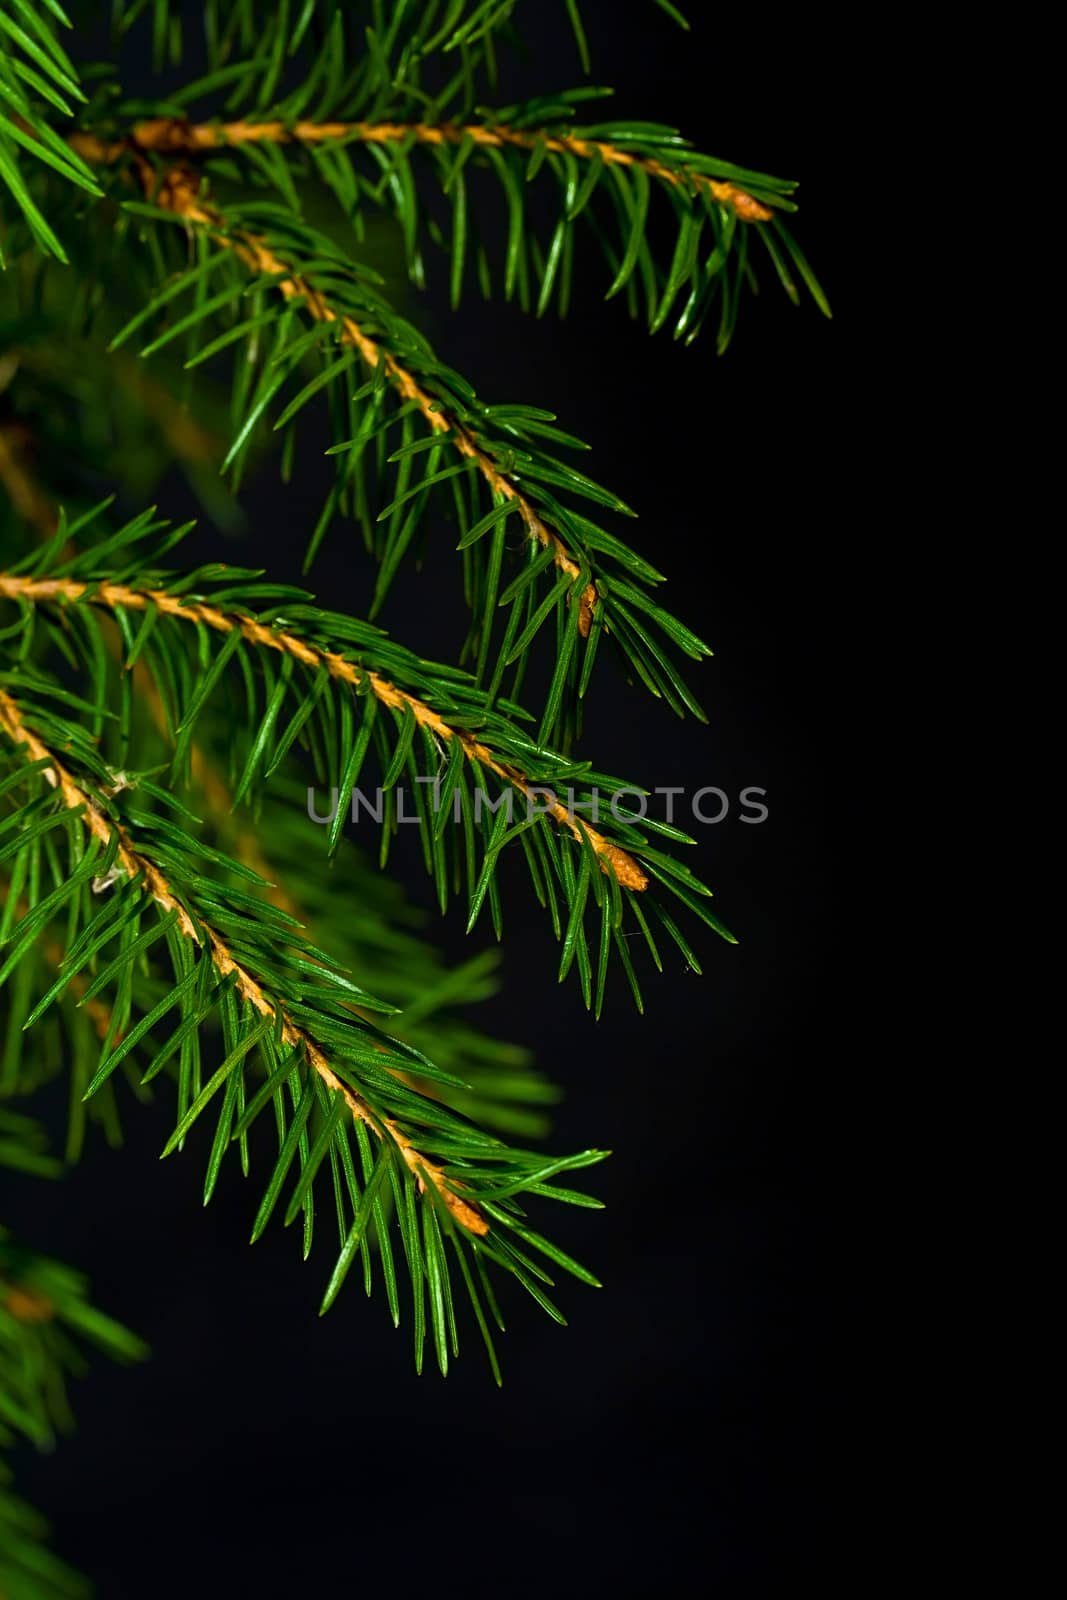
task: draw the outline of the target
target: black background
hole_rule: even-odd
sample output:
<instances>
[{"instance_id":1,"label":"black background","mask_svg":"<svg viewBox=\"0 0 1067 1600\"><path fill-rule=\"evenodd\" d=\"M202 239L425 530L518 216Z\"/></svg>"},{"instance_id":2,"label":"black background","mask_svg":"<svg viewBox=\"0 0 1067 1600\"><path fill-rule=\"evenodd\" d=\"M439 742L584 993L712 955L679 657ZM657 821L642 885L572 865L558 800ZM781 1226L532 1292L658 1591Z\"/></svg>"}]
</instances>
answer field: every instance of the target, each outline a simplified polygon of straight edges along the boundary
<instances>
[{"instance_id":1,"label":"black background","mask_svg":"<svg viewBox=\"0 0 1067 1600\"><path fill-rule=\"evenodd\" d=\"M670 577L667 602L712 643L716 656L696 674L711 725L682 724L604 665L590 708L586 746L599 766L657 784L766 786L770 820L700 829L692 862L741 942L735 949L702 939L703 978L676 960L645 982L646 1016L638 1018L616 982L599 1027L581 1008L576 986L557 987L551 933L517 877L508 901L504 991L477 1020L528 1045L568 1091L552 1141L560 1149L600 1143L615 1155L592 1176L608 1210L563 1215L565 1242L605 1280L600 1292L564 1285L565 1330L512 1296L503 1392L495 1391L472 1340L448 1380L412 1374L409 1338L355 1292L319 1322L322 1263L300 1264L297 1238L279 1228L247 1248L255 1197L233 1171L204 1214L198 1153L159 1165L167 1108L144 1112L123 1152L94 1149L65 1185L14 1194L6 1213L19 1235L90 1272L97 1301L151 1341L152 1361L135 1371L95 1367L74 1395L80 1430L51 1457L19 1453L19 1485L52 1519L61 1549L112 1597L226 1592L239 1579L264 1596L383 1581L398 1589L495 1596L706 1581L726 1594L776 1593L800 1573L833 1577L845 1540L843 1444L859 1242L853 1175L865 1157L864 1054L852 1021L864 959L847 904L858 885L855 752L867 711L858 642L872 567L857 560L868 393L858 379L863 276L842 175L846 113L839 56L801 18L689 6L695 27L685 37L651 6L586 2L595 78L618 90L610 113L679 123L702 149L801 178L799 235L828 289L836 320L790 307L769 280L723 360L707 336L688 349L645 335L603 291L594 254L566 324L468 297L458 317L448 316L439 267L420 318L443 355L488 397L547 405L595 447L582 465L639 509L640 523L620 528ZM285 494L268 472L248 496L256 560L281 579L294 577L319 491L315 467ZM385 621L403 641L445 657L457 641L448 554L403 584ZM542 0L533 13L526 92L579 79L560 7ZM336 530L311 581L329 605L361 610L373 581L344 531ZM458 909L443 930L450 951L465 951ZM412 873L412 892L428 905L428 886Z\"/></svg>"}]
</instances>

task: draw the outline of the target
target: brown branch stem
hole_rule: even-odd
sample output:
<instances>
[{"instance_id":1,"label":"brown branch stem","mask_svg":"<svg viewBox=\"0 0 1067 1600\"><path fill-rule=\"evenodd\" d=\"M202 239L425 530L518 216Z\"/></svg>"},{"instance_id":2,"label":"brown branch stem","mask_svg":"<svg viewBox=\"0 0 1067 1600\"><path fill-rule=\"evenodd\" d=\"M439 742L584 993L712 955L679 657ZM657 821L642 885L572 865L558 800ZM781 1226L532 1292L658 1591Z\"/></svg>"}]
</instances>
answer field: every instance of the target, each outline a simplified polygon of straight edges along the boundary
<instances>
[{"instance_id":1,"label":"brown branch stem","mask_svg":"<svg viewBox=\"0 0 1067 1600\"><path fill-rule=\"evenodd\" d=\"M733 183L713 179L704 174L672 168L653 157L636 154L607 141L513 129L505 125L397 123L282 121L207 123L190 123L178 119L156 118L133 125L128 142L140 150L167 155L190 155L247 143L321 143L342 141L370 144L394 144L406 141L427 145L460 144L467 140L482 147L516 147L531 151L542 146L549 152L568 154L584 161L598 156L605 166L634 167L671 186L709 194L715 201L732 206L741 220L748 222L768 221L773 214L770 208ZM72 142L80 155L89 160L114 160L126 146L124 142L106 142L90 134L78 134Z\"/></svg>"}]
</instances>

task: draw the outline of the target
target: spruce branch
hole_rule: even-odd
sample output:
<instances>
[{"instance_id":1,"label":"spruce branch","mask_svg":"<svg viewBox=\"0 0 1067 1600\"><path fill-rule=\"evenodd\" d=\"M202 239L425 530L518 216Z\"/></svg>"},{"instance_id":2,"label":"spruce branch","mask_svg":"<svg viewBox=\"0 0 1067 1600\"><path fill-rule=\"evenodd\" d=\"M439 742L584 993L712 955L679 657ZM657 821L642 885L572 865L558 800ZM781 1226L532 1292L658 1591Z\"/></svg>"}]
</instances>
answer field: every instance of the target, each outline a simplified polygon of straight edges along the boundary
<instances>
[{"instance_id":1,"label":"spruce branch","mask_svg":"<svg viewBox=\"0 0 1067 1600\"><path fill-rule=\"evenodd\" d=\"M270 282L285 299L299 303L315 321L338 327L341 342L355 349L372 373L381 365L402 399L415 405L432 431L441 433L460 455L472 463L495 495L516 505L530 539L552 552L554 566L572 580L578 592L578 629L583 638L590 634L598 592L581 565L573 557L562 537L545 523L526 494L478 442L470 429L443 408L439 399L426 390L403 364L362 328L354 316L336 311L326 296L292 270L262 238L248 231L231 232L221 212L201 200L197 178L186 168L170 168L157 186L155 170L143 169L146 189L155 202L191 224L206 228L216 242L229 249L247 266Z\"/></svg>"},{"instance_id":2,"label":"spruce branch","mask_svg":"<svg viewBox=\"0 0 1067 1600\"><path fill-rule=\"evenodd\" d=\"M90 164L114 162L131 149L168 156L197 154L243 144L314 144L450 145L500 149L507 146L530 152L539 151L567 155L581 161L598 160L605 166L637 168L666 185L701 194L732 208L743 222L769 221L774 213L769 205L755 198L735 182L718 180L699 170L669 165L659 158L635 152L605 139L511 127L497 120L487 123L320 122L244 121L198 123L165 116L135 123L124 140L107 141L89 132L72 135L71 146Z\"/></svg>"},{"instance_id":3,"label":"spruce branch","mask_svg":"<svg viewBox=\"0 0 1067 1600\"><path fill-rule=\"evenodd\" d=\"M549 425L550 414L519 406L485 406L461 376L448 370L329 241L301 227L249 229L247 213L205 204L196 174L178 167L157 175L142 157L136 169L153 203L132 209L153 219L173 218L203 243L195 267L186 262L111 342L114 348L181 294L191 293L194 309L143 347L145 356L187 334L193 367L225 346L244 340L249 364L235 368L240 421L227 462L239 464L255 427L283 385L305 360L316 359L320 370L287 404L274 425L290 434L311 397L326 388L333 407L338 475L308 549L309 565L332 515L352 489L365 533L382 565L370 615L374 616L424 516L430 496L451 490L461 534L466 596L475 616L464 653L476 658L476 677L495 697L508 667L515 669L510 695L516 697L533 643L556 615L556 660L538 738L567 742L577 729L600 640L608 637L629 672L677 713L704 716L670 654L675 649L697 661L709 647L658 603L648 589L664 576L612 534L558 497L558 491L633 515L618 498L542 448L542 438L584 449L581 442ZM515 512L522 516L529 558L523 571L508 584L503 569L506 519ZM253 316L240 308L240 281L204 298L205 280L231 260L252 271ZM192 342L225 303L239 320L207 344ZM391 502L375 516L367 506L372 467ZM480 516L473 491L477 483L489 489L490 510ZM372 377L355 388L350 366L364 359ZM402 423L400 448L387 454L386 432ZM460 462L438 470L441 452L455 445ZM345 413L365 401L354 438ZM424 442L412 433L412 412L428 430ZM498 610L507 608L502 639L496 631ZM456 475L467 473L470 505ZM301 312L309 317L311 330L299 332ZM277 295L278 309L272 313L263 298Z\"/></svg>"},{"instance_id":4,"label":"spruce branch","mask_svg":"<svg viewBox=\"0 0 1067 1600\"><path fill-rule=\"evenodd\" d=\"M163 872L138 850L126 829L105 814L97 797L76 781L45 743L27 727L19 707L8 691L0 687L0 724L17 749L24 747L31 761L43 763L66 808L79 814L87 830L106 848L115 842L115 861L130 881L143 880L148 893L164 913L171 914L181 935L199 948L204 945L221 980L233 977L236 993L261 1015L277 1023L280 1043L301 1053L328 1089L342 1097L355 1120L364 1123L381 1140L390 1140L415 1178L421 1192L429 1182L454 1218L472 1233L482 1235L490 1230L485 1217L457 1193L441 1167L422 1154L393 1120L378 1113L333 1070L326 1055L309 1032L294 1021L285 1004L271 999L253 975L233 955L225 939L200 917L195 920L183 902L174 894Z\"/></svg>"},{"instance_id":5,"label":"spruce branch","mask_svg":"<svg viewBox=\"0 0 1067 1600\"><path fill-rule=\"evenodd\" d=\"M608 638L630 674L679 713L703 714L672 658L673 649L699 660L709 647L653 599L646 586L663 582L662 574L582 511L560 502L558 490L628 513L619 499L544 450L541 440L582 448L581 441L553 427L551 414L515 406L484 406L461 376L449 372L370 287L367 275L309 229L272 218L266 228L250 227L248 210L207 203L196 175L182 167L156 174L145 154L135 153L134 170L150 201L147 216L171 216L197 231L218 252L179 272L111 342L115 348L150 316L189 289L195 309L145 347L149 354L187 328L191 342L224 304L241 318L238 287L204 298L205 278L227 257L252 273L253 305L274 294L280 306L324 329L318 346L293 333L284 309L274 319L266 308L233 324L205 347L193 344L189 367L241 338L259 375L250 384L238 375L235 403L244 414L227 459L237 473L257 423L287 378L309 359L320 362L320 372L290 400L276 422L289 451L295 420L313 395L327 389L335 419L338 477L308 548L309 563L334 512L350 494L382 565L371 614L378 608L434 494L451 495L460 525L466 595L475 616L464 652L476 660L476 676L497 693L507 667L515 669L510 695L517 695L532 644L556 614L556 661L539 737L568 744L580 725L581 706L601 638ZM510 512L520 515L529 549L545 556L509 585L502 573L506 522ZM459 489L464 470L488 491L489 510L483 516ZM379 482L391 500L376 518L366 502L373 460ZM360 399L367 401L355 438L338 418ZM354 394L348 352L372 374ZM497 607L507 607L507 623L492 666ZM401 448L386 455L385 432L401 421ZM412 411L427 429L427 450L411 434ZM441 452L455 448L459 463L437 470ZM396 403L386 408L379 373Z\"/></svg>"},{"instance_id":6,"label":"spruce branch","mask_svg":"<svg viewBox=\"0 0 1067 1600\"><path fill-rule=\"evenodd\" d=\"M721 306L716 348L723 353L733 337L744 289L758 286L748 236L758 239L786 295L797 305L802 283L825 316L832 315L825 293L782 216L796 210L795 183L696 152L676 128L621 120L579 127L571 121L581 100L611 92L587 89L495 110L479 108L480 121L419 117L312 119L301 116L209 121L166 115L116 127L113 134L91 128L72 135L72 146L92 166L161 156L201 160L206 173L232 178L233 156L243 154L247 180L276 190L285 209L298 214L307 177L327 186L362 238L363 201L392 208L401 227L410 276L421 288L426 280L420 239L427 219L410 158L425 149L451 211L451 236L442 242L438 223L430 222L430 235L447 248L452 304L458 304L473 261L483 293L489 295L495 271L479 227L468 175L476 170L501 189L508 216L503 278L505 296L542 315L555 300L563 316L570 301L576 224L590 227L611 272L607 299L624 291L631 316L645 303L649 331L655 333L674 317L674 337L692 343L715 305ZM558 210L544 246L524 196L542 168L555 179ZM675 225L675 248L661 260L649 231L651 189L668 198ZM368 153L380 175L375 183L351 159L360 149Z\"/></svg>"},{"instance_id":7,"label":"spruce branch","mask_svg":"<svg viewBox=\"0 0 1067 1600\"><path fill-rule=\"evenodd\" d=\"M0 725L19 764L2 787L9 796L18 780L36 797L4 819L0 833L14 833L19 860L60 823L86 831L89 845L68 874L52 855L56 887L35 906L4 971L22 958L49 915L79 899L93 870L103 868L100 886L122 880L111 905L94 911L67 956L68 978L116 936L121 950L92 981L91 993L116 980L130 1016L130 985L144 952L165 935L175 981L135 1025L102 1059L88 1091L91 1095L175 1005L184 1019L163 1049L152 1047L145 1082L161 1070L181 1043L179 1121L163 1153L179 1147L210 1101L226 1086L205 1185L205 1201L211 1196L226 1148L237 1143L247 1172L247 1129L273 1100L278 1120L279 1157L256 1218L253 1238L262 1233L297 1156L301 1172L286 1212L287 1223L304 1211L305 1256L311 1245L314 1178L329 1155L342 1245L322 1306L331 1306L356 1256L362 1253L369 1294L368 1228L374 1225L393 1322L400 1316L385 1200L390 1194L414 1291L416 1360L421 1365L427 1294L438 1365L446 1372L449 1352L459 1353L444 1244L452 1244L494 1368L498 1370L478 1291L463 1252L472 1249L479 1274L489 1261L511 1273L552 1316L563 1320L538 1284L552 1279L525 1253L527 1245L589 1284L592 1274L527 1226L519 1197L533 1194L584 1206L589 1197L556 1187L548 1179L602 1159L602 1151L555 1159L512 1148L398 1081L378 1055L384 1038L343 1008L353 995L382 1008L315 951L285 954L285 924L217 881L208 884L185 858L199 849L176 829L156 834L149 847L137 841L100 780L101 762L78 728L0 688ZM201 1082L199 1056L187 1052L207 1017L218 1009L228 1056L206 1084ZM454 1081L413 1048L386 1040L397 1062L442 1082ZM364 1184L356 1176L341 1113L347 1109L357 1134ZM264 1082L246 1101L245 1069L258 1054ZM32 1027L59 992L56 985L26 1019ZM86 772L79 778L55 753L59 743ZM138 934L142 908L155 908L157 924ZM293 1103L290 1121L279 1099L286 1085ZM377 1157L367 1142L368 1130L378 1138ZM37 731L37 724L54 730L51 740ZM141 832L153 822L136 814Z\"/></svg>"},{"instance_id":8,"label":"spruce branch","mask_svg":"<svg viewBox=\"0 0 1067 1600\"><path fill-rule=\"evenodd\" d=\"M523 708L494 699L460 671L425 662L366 623L317 608L305 591L261 584L259 573L214 566L184 577L154 568L155 557L188 530L168 530L148 514L105 536L71 561L59 560L61 539L0 578L0 597L16 604L22 621L8 635L21 660L31 651L36 613L53 611L63 622L64 653L81 652L101 706L109 699L97 618L115 616L124 632L127 668L144 662L163 691L176 775L184 771L187 750L230 661L242 668L248 690L249 746L237 759L236 803L262 792L296 740L312 752L319 776L337 775L327 848L335 851L368 753L376 752L388 794L405 772L415 783L419 823L427 869L435 880L441 911L466 875L470 928L488 903L498 939L502 928L496 865L513 840L523 848L534 887L562 945L560 977L576 969L587 1005L601 1010L610 952L615 948L638 1007L642 1001L622 929L628 908L659 967L660 955L640 905L652 879L722 937L733 938L705 903L711 892L681 862L651 846L650 832L684 844L694 842L674 826L620 809L615 798L634 787L542 746L522 729ZM650 908L696 971L700 963L657 897ZM600 913L600 950L594 964L586 941L585 912L595 904ZM393 803L382 836L382 862L400 814ZM527 819L513 822L509 793L527 800ZM257 710L253 657L267 698ZM495 802L481 788L489 777L501 787ZM121 553L127 564L120 578L109 564ZM434 811L418 785L434 784ZM213 656L207 640L213 636L222 642ZM610 828L600 808L610 800ZM568 910L561 917L556 886ZM281 656L280 674L269 663ZM446 826L453 809L457 828Z\"/></svg>"},{"instance_id":9,"label":"spruce branch","mask_svg":"<svg viewBox=\"0 0 1067 1600\"><path fill-rule=\"evenodd\" d=\"M614 874L623 887L640 892L648 888L648 876L630 854L572 812L554 795L528 780L522 772L497 758L492 749L460 728L453 727L429 705L376 672L339 653L314 646L292 632L259 622L252 618L162 590L133 588L104 581L89 583L60 578L36 578L0 572L0 598L28 604L76 604L83 600L112 611L155 611L226 635L236 631L253 646L286 655L312 672L324 670L330 677L359 691L369 689L377 701L402 715L410 713L416 726L423 728L447 745L458 743L466 760L492 772L527 801L539 800L550 817L580 842L589 843L604 874Z\"/></svg>"}]
</instances>

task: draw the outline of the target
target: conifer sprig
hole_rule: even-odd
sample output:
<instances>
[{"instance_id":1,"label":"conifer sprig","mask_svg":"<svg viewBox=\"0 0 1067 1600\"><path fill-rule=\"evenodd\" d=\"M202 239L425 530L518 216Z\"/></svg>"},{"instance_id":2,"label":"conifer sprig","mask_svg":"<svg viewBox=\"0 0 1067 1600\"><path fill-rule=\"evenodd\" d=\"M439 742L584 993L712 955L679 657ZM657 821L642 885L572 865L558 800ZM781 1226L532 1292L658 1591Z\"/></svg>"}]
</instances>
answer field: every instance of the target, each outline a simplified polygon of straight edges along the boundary
<instances>
[{"instance_id":1,"label":"conifer sprig","mask_svg":"<svg viewBox=\"0 0 1067 1600\"><path fill-rule=\"evenodd\" d=\"M553 1315L560 1316L538 1285L552 1280L521 1246L525 1243L589 1283L591 1275L526 1225L518 1197L524 1193L586 1203L547 1182L550 1176L603 1158L599 1151L556 1160L510 1147L407 1086L394 1067L447 1084L449 1077L412 1047L388 1038L353 1014L349 1003L391 1011L359 988L322 953L292 940L284 917L220 882L206 882L196 860L202 850L180 830L138 812L120 818L92 745L77 726L0 688L0 725L11 745L13 770L2 786L10 801L23 785L31 797L3 819L0 858L24 859L65 831L74 867L67 869L53 850L33 878L39 887L29 914L12 932L2 975L9 975L42 929L61 912L67 914L69 947L60 978L34 1006L24 1025L31 1027L94 956L104 958L85 995L116 985L115 1035L105 1044L89 1095L138 1047L147 1061L143 1078L150 1080L178 1058L178 1122L163 1153L179 1148L210 1103L218 1113L204 1189L209 1200L227 1150L236 1146L244 1171L249 1170L249 1129L272 1103L279 1149L252 1231L258 1238L295 1174L284 1218L303 1216L304 1254L312 1247L315 1178L329 1159L341 1249L322 1302L331 1306L357 1254L361 1254L369 1293L368 1235L377 1243L390 1312L399 1321L396 1266L389 1239L390 1215L395 1216L414 1291L415 1357L420 1366L428 1322L442 1371L458 1346L444 1242L457 1254L481 1329L492 1347L469 1266L492 1261L510 1270ZM161 999L133 1023L137 971L151 949L158 960L164 948L170 974ZM205 1022L217 1014L222 1024L225 1060L204 1082L199 1041ZM180 1021L163 1046L150 1042L161 1024L177 1011ZM363 1178L358 1177L347 1127L354 1129ZM61 762L41 729L69 752ZM216 864L234 874L238 868L215 854Z\"/></svg>"},{"instance_id":2,"label":"conifer sprig","mask_svg":"<svg viewBox=\"0 0 1067 1600\"><path fill-rule=\"evenodd\" d=\"M571 299L577 228L590 230L609 268L607 299L624 292L630 316L643 315L653 334L673 320L674 337L691 344L716 306L720 313L715 345L721 355L732 340L745 288L757 287L750 232L790 300L799 305L800 283L825 315L831 315L826 295L782 216L796 210L796 183L701 154L672 126L612 120L586 126L572 121L582 101L611 91L584 89L497 110L480 108L479 121L288 119L280 117L207 121L167 115L133 122L126 130L77 132L70 147L95 168L137 154L194 159L223 183L236 177L275 192L286 209L299 216L308 183L325 185L361 237L367 205L388 206L400 226L411 279L424 287L426 238L446 249L452 305L459 305L465 283L474 278L487 297L498 280L506 298L541 316L553 305L565 316ZM479 220L479 190L497 185L508 217L502 261ZM447 230L424 214L414 159L422 151L450 207ZM663 254L655 240L650 199L658 189L674 219L674 246ZM542 245L540 207L529 203L541 170L553 178L555 216ZM362 152L376 172L369 173L353 159Z\"/></svg>"},{"instance_id":3,"label":"conifer sprig","mask_svg":"<svg viewBox=\"0 0 1067 1600\"><path fill-rule=\"evenodd\" d=\"M381 1141L391 1141L422 1187L431 1183L448 1209L470 1231L481 1235L489 1230L484 1218L451 1188L442 1169L419 1153L397 1124L374 1110L349 1084L335 1074L324 1052L281 1002L271 999L255 976L234 955L226 938L177 897L161 867L137 848L125 827L102 811L99 793L82 786L27 724L18 703L0 687L0 725L17 752L24 750L29 760L58 793L66 809L81 817L91 838L102 847L104 873L95 875L98 881L111 872L144 889L166 916L160 931L174 926L183 939L202 949L220 981L229 982L240 1001L269 1022L274 1044L282 1051L302 1057L328 1088L343 1097L354 1119L370 1127ZM219 1083L208 1085L213 1093L266 1031L258 1020L233 1061L227 1058ZM129 1050L132 1036L126 1036L109 1051L97 1076L102 1082ZM28 922L35 934L44 919L36 906L13 930L12 939L25 940ZM363 1006L390 1010L346 980L339 987ZM314 975L327 987L339 981L324 965ZM57 980L56 993L79 970L72 967ZM187 1112L179 1125L182 1138L195 1118ZM371 1048L389 1050L378 1039ZM86 990L85 999L100 983L96 982ZM199 1096L192 1109L202 1110Z\"/></svg>"},{"instance_id":4,"label":"conifer sprig","mask_svg":"<svg viewBox=\"0 0 1067 1600\"><path fill-rule=\"evenodd\" d=\"M472 99L472 82L492 68L490 41L511 8L489 8L472 35L427 26L425 7L375 13L355 56L343 7L307 7L299 23L276 14L259 33L241 10L208 26L209 72L146 118L133 102L94 102L68 144L79 160L133 165L152 198L143 218L169 213L206 230L252 272L251 315L214 257L170 276L153 303L170 318L187 288L194 306L148 343L151 351L185 340L191 368L222 351L246 355L236 365L234 440L226 463L236 473L288 380L301 384L274 421L291 462L297 415L326 390L339 475L309 542L309 561L339 510L354 511L382 568L370 615L383 603L399 565L424 535L426 516L442 495L456 518L472 626L463 652L480 682L518 697L532 643L555 623L555 670L539 736L566 745L581 731L581 702L602 637L610 639L630 674L680 713L703 714L673 658L675 650L698 660L708 648L651 597L662 574L573 502L574 496L625 514L625 504L545 448L582 446L546 413L518 406L484 406L464 379L446 369L385 302L370 273L302 220L302 195L309 181L326 184L361 233L368 204L394 208L414 278L420 279L424 210L411 158L425 151L452 207L448 243L454 300L475 255L483 286L489 270L466 186L478 166L502 186L508 211L505 290L536 280L538 310L569 294L574 224L589 218L612 264L611 292L643 293L651 327L661 326L682 297L676 332L691 337L717 297L721 300L720 346L729 338L750 263L748 232L760 235L791 295L796 272L826 310L825 299L781 218L796 185L701 155L673 128L638 122L575 123L582 104L607 92L588 87L488 110ZM561 208L546 249L537 248L524 197L541 168L555 174ZM470 55L447 88L429 96L420 86L421 63L446 40ZM649 231L649 186L661 189L678 216L671 259L658 264ZM547 560L509 584L505 570L508 520L513 514ZM278 204L221 203L203 177L225 190L235 180L275 191ZM286 93L286 73L311 48L322 94ZM161 154L204 159L203 174L173 169L159 180L148 162ZM192 121L188 108L221 98L223 116ZM360 148L380 166L373 180L352 164ZM610 225L595 219L594 202L606 184ZM284 303L272 314L258 287L269 286ZM242 66L239 42L257 48ZM158 258L166 240L150 238ZM358 383L356 357L369 379Z\"/></svg>"},{"instance_id":5,"label":"conifer sprig","mask_svg":"<svg viewBox=\"0 0 1067 1600\"><path fill-rule=\"evenodd\" d=\"M331 392L339 478L310 541L309 562L339 505L351 504L382 567L370 612L374 616L438 493L445 493L459 531L467 597L475 616L466 651L492 698L500 689L507 667L514 669L508 692L517 695L534 641L555 621L556 663L538 734L542 742L573 735L602 636L610 638L631 674L679 714L704 715L671 656L672 649L699 660L709 648L649 593L664 575L558 493L633 515L619 498L543 448L542 439L581 447L533 408L483 405L460 375L442 366L426 344L319 234L243 208L221 210L203 200L195 174L171 168L160 182L142 172L154 195L148 217L173 217L204 231L206 251L174 272L157 295L111 342L114 348L162 313L184 312L178 298L187 295L192 308L156 329L141 353L150 354L181 339L194 367L227 346L245 346L252 358L238 365L235 436L226 465L239 460L260 420L307 359L318 367L277 416L274 429L291 431L304 407L325 388ZM504 569L506 522L517 513L526 534L528 561L509 584ZM231 258L253 273L251 315L225 269ZM203 344L205 331L225 306L232 312L225 331ZM387 503L381 510L369 499L372 480ZM353 368L358 358L371 375L361 384ZM461 461L441 465L453 448ZM497 611L508 618L501 636Z\"/></svg>"},{"instance_id":6,"label":"conifer sprig","mask_svg":"<svg viewBox=\"0 0 1067 1600\"><path fill-rule=\"evenodd\" d=\"M255 648L276 651L318 676L321 672L366 694L443 742L446 748L454 742L460 746L465 760L493 774L527 800L539 797L547 814L581 843L587 841L605 874L613 871L624 887L644 891L649 881L632 857L577 815L572 816L558 798L533 785L519 769L503 764L492 750L463 729L449 725L433 707L345 654L312 645L289 629L270 626L239 610L223 611L216 606L159 588L139 589L105 580L88 583L61 578L32 578L0 573L0 597L24 605L50 604L62 608L85 601L115 613L140 612L182 619L224 635L237 634ZM259 754L259 768L269 763L276 750L269 746ZM322 612L319 625L329 630L332 618ZM272 705L272 724L278 720L276 708Z\"/></svg>"},{"instance_id":7,"label":"conifer sprig","mask_svg":"<svg viewBox=\"0 0 1067 1600\"><path fill-rule=\"evenodd\" d=\"M668 824L637 818L615 798L634 787L546 749L521 728L521 707L491 701L464 673L422 661L367 624L317 608L303 591L263 585L256 574L222 567L180 576L156 568L155 551L168 549L185 530L168 532L146 515L71 560L59 561L64 535L9 574L0 575L0 596L20 606L23 627L9 630L13 648L29 656L39 608L79 618L86 664L103 659L100 612L120 620L126 642L126 666L143 665L159 688L175 747L174 770L181 773L198 723L213 695L240 666L246 686L262 673L262 697L234 783L237 802L262 790L296 741L312 753L318 780L335 790L326 844L332 853L341 837L369 755L376 754L384 795L402 778L413 782L424 855L443 907L465 879L470 927L488 902L498 936L503 922L497 870L503 851L521 843L535 890L563 943L560 977L576 968L587 1004L601 1010L611 951L615 949L638 1005L641 997L623 933L626 914L633 916L659 965L659 952L639 903L652 879L719 933L732 937L705 905L709 892L681 863L652 846L649 833L688 843L686 834ZM695 956L658 899L650 907L692 964ZM586 911L600 912L600 951L594 965L585 927ZM139 572L137 583L116 582L107 564L119 555ZM391 807L383 836L383 855L399 811ZM97 703L108 701L105 676L96 676ZM517 820L508 792L522 800L526 815Z\"/></svg>"},{"instance_id":8,"label":"conifer sprig","mask_svg":"<svg viewBox=\"0 0 1067 1600\"><path fill-rule=\"evenodd\" d=\"M128 147L165 155L193 155L246 144L314 145L469 145L481 150L515 148L532 154L541 150L603 165L635 168L673 188L691 189L733 209L743 221L768 221L774 212L734 181L717 179L703 168L722 165L689 150L677 130L644 125L644 143L666 143L675 157L676 165L632 147L638 134L630 124L606 124L594 130L598 138L576 128L552 134L545 126L515 126L504 120L508 115L526 120L530 112L517 107L478 123L328 122L267 120L199 123L166 117L134 123L126 139L108 145L90 135L75 135L72 142L95 162L117 160ZM786 196L796 185L754 173L744 174L750 182L773 193L782 209L796 209Z\"/></svg>"}]
</instances>

